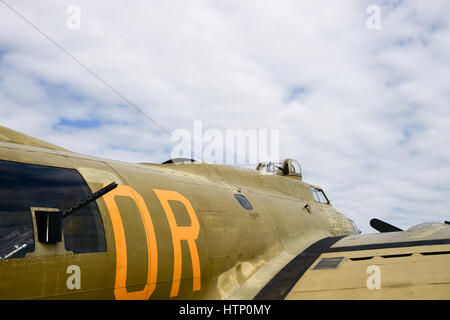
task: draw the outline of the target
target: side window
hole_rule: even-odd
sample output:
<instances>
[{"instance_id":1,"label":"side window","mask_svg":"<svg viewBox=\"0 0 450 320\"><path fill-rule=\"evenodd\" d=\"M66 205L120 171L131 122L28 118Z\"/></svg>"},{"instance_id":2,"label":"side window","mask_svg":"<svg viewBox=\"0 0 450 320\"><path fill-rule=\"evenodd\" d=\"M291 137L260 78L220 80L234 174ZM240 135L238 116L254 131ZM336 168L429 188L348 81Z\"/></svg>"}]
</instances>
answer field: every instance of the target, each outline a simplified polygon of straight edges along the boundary
<instances>
[{"instance_id":1,"label":"side window","mask_svg":"<svg viewBox=\"0 0 450 320\"><path fill-rule=\"evenodd\" d=\"M312 187L310 187L310 189L312 193L313 197L315 201L320 203L329 204L329 202L323 191L319 189Z\"/></svg>"},{"instance_id":2,"label":"side window","mask_svg":"<svg viewBox=\"0 0 450 320\"><path fill-rule=\"evenodd\" d=\"M323 203L327 203L325 204L329 203L329 202L324 193L322 190L317 190L317 193L319 198L319 202Z\"/></svg>"},{"instance_id":3,"label":"side window","mask_svg":"<svg viewBox=\"0 0 450 320\"><path fill-rule=\"evenodd\" d=\"M5 161L0 161L0 258L16 258L25 257L26 253L34 251L34 234L30 207L56 208L60 210L64 210L91 195L91 191L77 170ZM103 226L99 210L95 201L63 220L63 230L66 250L76 253L99 252L106 251L106 244Z\"/></svg>"},{"instance_id":4,"label":"side window","mask_svg":"<svg viewBox=\"0 0 450 320\"><path fill-rule=\"evenodd\" d=\"M234 195L236 199L244 209L249 210L253 210L253 208L252 206L246 197L240 194L236 194Z\"/></svg>"},{"instance_id":5,"label":"side window","mask_svg":"<svg viewBox=\"0 0 450 320\"><path fill-rule=\"evenodd\" d=\"M311 191L314 199L316 202L319 202L319 198L317 192L317 190L316 189L311 187Z\"/></svg>"}]
</instances>

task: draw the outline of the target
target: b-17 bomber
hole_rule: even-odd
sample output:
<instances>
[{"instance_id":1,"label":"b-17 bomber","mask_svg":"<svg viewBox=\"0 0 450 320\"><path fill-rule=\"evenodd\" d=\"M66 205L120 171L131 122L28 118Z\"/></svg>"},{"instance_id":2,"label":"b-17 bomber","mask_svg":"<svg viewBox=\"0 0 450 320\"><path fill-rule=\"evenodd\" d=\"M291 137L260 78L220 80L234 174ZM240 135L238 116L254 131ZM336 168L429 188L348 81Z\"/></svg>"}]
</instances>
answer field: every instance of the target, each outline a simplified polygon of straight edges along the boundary
<instances>
[{"instance_id":1,"label":"b-17 bomber","mask_svg":"<svg viewBox=\"0 0 450 320\"><path fill-rule=\"evenodd\" d=\"M231 299L235 300L322 299L450 299L450 224L446 223L423 223L405 230L375 218L370 223L379 232L362 235L353 221L338 211L330 202L323 188L305 182L298 161L289 158L280 163L262 162L255 170L178 158L161 164L145 163L134 164L82 155L4 127L0 127L0 299L116 299L120 300L173 299Z\"/></svg>"}]
</instances>

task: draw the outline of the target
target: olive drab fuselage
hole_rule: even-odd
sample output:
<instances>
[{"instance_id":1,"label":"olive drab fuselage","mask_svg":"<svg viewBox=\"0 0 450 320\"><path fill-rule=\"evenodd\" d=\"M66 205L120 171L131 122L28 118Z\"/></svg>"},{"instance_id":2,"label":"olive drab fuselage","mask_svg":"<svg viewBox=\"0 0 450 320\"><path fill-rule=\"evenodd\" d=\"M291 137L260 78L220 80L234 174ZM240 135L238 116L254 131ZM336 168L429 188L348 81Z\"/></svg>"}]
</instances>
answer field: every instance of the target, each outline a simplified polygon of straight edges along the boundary
<instances>
[{"instance_id":1,"label":"olive drab fuselage","mask_svg":"<svg viewBox=\"0 0 450 320\"><path fill-rule=\"evenodd\" d=\"M66 249L65 243L51 244L39 243L34 236L34 250L23 257L0 259L0 299L40 298L49 299L223 299L238 294L243 284L253 277L261 277L257 272L263 269L267 281L282 267L283 255L292 256L299 253L312 243L324 237L353 234L355 230L351 221L340 213L329 203L321 203L314 200L310 186L300 179L279 175L263 175L259 171L205 163L179 164L132 164L84 156L63 150L55 150L0 141L0 160L42 166L72 169L77 171L93 193L112 182L116 182L118 187L96 201L99 209L106 245L104 252L77 253ZM242 206L234 195L242 195L251 205L251 210ZM278 259L280 263L269 263Z\"/></svg>"},{"instance_id":2,"label":"olive drab fuselage","mask_svg":"<svg viewBox=\"0 0 450 320\"><path fill-rule=\"evenodd\" d=\"M434 222L423 223L404 231L380 220L372 219L371 225L381 233L361 234L352 221L337 211L331 204L321 188L303 182L300 165L294 159L286 159L282 164L262 163L253 170L220 165L173 160L163 164L133 164L80 155L37 139L0 126L0 299L265 299L450 299L450 224ZM62 212L73 212L59 220ZM84 206L88 199L98 199Z\"/></svg>"}]
</instances>

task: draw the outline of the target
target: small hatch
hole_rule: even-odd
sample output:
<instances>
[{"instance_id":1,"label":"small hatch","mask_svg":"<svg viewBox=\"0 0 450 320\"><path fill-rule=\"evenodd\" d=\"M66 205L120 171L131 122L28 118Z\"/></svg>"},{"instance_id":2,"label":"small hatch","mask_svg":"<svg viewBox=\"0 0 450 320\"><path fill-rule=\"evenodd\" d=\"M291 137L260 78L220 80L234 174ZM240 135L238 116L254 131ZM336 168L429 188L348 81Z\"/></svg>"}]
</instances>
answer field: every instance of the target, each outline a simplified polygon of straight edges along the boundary
<instances>
[{"instance_id":1,"label":"small hatch","mask_svg":"<svg viewBox=\"0 0 450 320\"><path fill-rule=\"evenodd\" d=\"M241 194L234 194L234 196L236 199L244 209L249 210L253 210L253 208L252 206L246 197Z\"/></svg>"},{"instance_id":2,"label":"small hatch","mask_svg":"<svg viewBox=\"0 0 450 320\"><path fill-rule=\"evenodd\" d=\"M345 257L334 257L332 258L323 258L314 266L313 270L330 269L334 269L338 268L341 263L343 262L344 258Z\"/></svg>"}]
</instances>

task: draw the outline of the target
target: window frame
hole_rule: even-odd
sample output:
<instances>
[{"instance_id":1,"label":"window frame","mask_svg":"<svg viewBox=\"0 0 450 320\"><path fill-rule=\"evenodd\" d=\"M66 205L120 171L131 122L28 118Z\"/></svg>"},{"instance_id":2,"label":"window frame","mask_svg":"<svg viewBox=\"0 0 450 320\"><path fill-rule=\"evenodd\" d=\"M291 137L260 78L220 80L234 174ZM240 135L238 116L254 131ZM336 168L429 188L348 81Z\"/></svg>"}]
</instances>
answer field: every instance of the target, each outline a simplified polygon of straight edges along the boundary
<instances>
[{"instance_id":1,"label":"window frame","mask_svg":"<svg viewBox=\"0 0 450 320\"><path fill-rule=\"evenodd\" d=\"M330 202L328 198L323 190L323 189L311 186L310 185L310 189L313 196L314 201L318 203L325 204L330 204ZM321 196L320 198L319 192L322 194L326 201L326 202L321 201Z\"/></svg>"},{"instance_id":2,"label":"window frame","mask_svg":"<svg viewBox=\"0 0 450 320\"><path fill-rule=\"evenodd\" d=\"M19 195L9 203L5 197L5 210L0 214L20 214L29 218L31 224L18 224L12 227L12 232L23 228L32 230L32 241L33 245L31 249L9 258L20 259L32 256L49 255L41 250L41 245L38 241L35 218L33 208L39 207L45 210L65 210L66 195L74 195L72 202L69 196L69 206L76 204L81 199L94 194L89 185L80 172L74 168L8 160L0 159L0 172L5 172L4 190L8 190L7 185L9 179L14 187L24 193L29 192L30 196L21 203ZM79 225L81 232L74 231L71 239L63 232L63 239L53 254L59 254L71 252L78 254L104 253L108 251L107 232L102 214L98 204L95 200L84 208L77 220L82 221ZM43 197L47 188L50 195L54 187L59 191L54 193L55 198L51 199ZM85 229L85 223L92 224L91 228ZM63 230L72 227L63 223ZM52 204L57 204L58 208L52 208ZM75 239L78 235L82 241ZM96 242L88 242L91 238ZM76 220L70 223L77 224Z\"/></svg>"}]
</instances>

